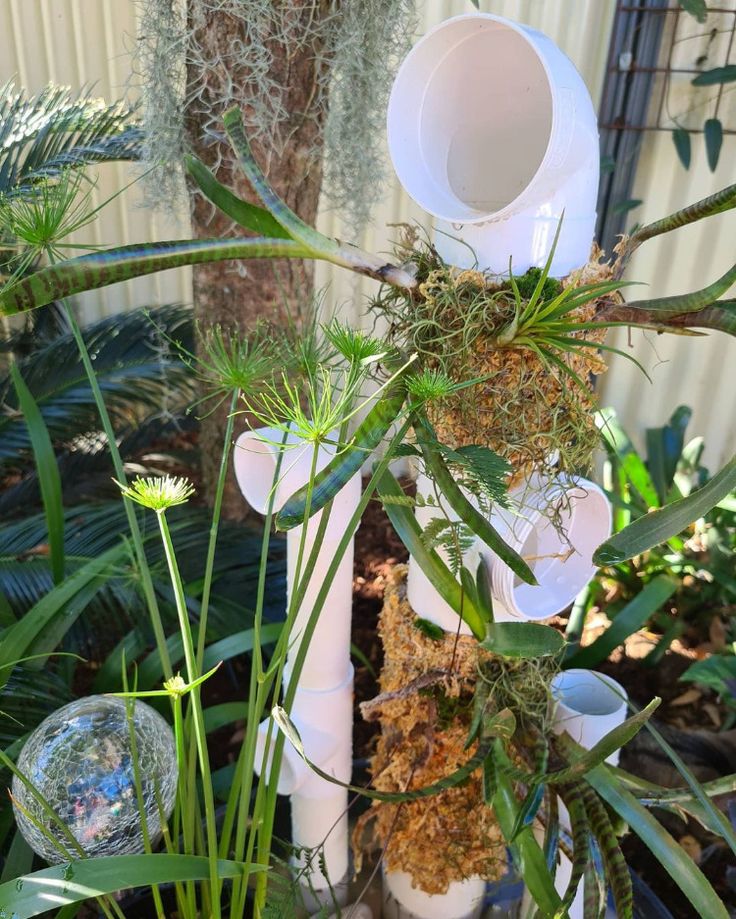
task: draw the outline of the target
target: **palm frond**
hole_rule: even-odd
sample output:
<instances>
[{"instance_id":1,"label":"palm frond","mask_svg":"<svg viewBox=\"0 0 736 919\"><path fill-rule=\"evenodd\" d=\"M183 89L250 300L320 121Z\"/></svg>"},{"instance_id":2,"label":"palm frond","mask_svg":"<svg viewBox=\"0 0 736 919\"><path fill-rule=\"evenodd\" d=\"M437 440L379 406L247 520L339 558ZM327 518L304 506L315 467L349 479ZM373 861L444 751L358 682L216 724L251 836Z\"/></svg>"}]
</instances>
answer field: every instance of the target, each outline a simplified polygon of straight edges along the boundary
<instances>
[{"instance_id":1,"label":"palm frond","mask_svg":"<svg viewBox=\"0 0 736 919\"><path fill-rule=\"evenodd\" d=\"M191 351L193 347L193 327L190 310L180 305L167 305L150 311L154 322L142 310L114 316L92 324L83 332L107 406L117 428L128 429L136 426L153 411L163 416L182 413L194 397L196 381L168 339L179 340ZM71 445L74 438L100 430L98 411L72 335L66 334L20 360L19 369L40 410L50 434L55 441ZM20 413L10 378L7 373L0 380L0 466L9 462L17 463L29 455L31 444L26 424Z\"/></svg>"},{"instance_id":2,"label":"palm frond","mask_svg":"<svg viewBox=\"0 0 736 919\"><path fill-rule=\"evenodd\" d=\"M135 160L139 158L143 131L134 123L135 109L123 102L108 103L84 90L74 94L69 87L50 85L30 96L11 81L0 87L0 195L14 196L44 177L53 176L65 169L114 160Z\"/></svg>"}]
</instances>

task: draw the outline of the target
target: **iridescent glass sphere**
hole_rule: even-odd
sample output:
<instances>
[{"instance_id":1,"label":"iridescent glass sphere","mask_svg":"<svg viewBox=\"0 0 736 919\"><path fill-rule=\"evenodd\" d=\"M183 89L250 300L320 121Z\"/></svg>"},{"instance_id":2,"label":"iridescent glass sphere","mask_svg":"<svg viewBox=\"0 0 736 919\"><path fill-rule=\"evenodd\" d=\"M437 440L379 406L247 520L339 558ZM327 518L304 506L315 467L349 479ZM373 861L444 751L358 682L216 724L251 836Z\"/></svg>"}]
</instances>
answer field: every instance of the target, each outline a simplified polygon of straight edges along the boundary
<instances>
[{"instance_id":1,"label":"iridescent glass sphere","mask_svg":"<svg viewBox=\"0 0 736 919\"><path fill-rule=\"evenodd\" d=\"M135 784L134 753L125 701L118 698L94 695L70 703L46 718L30 735L19 756L17 766L67 827L88 857L142 853L145 849ZM136 701L133 713L135 746L142 793L141 800L151 841L156 842L161 836L161 811L168 820L174 805L177 781L177 762L173 733L164 718L148 705ZM47 836L53 837L72 855L76 854L61 829L21 780L14 775L12 786L15 816L20 831L32 849L51 864L70 860Z\"/></svg>"}]
</instances>

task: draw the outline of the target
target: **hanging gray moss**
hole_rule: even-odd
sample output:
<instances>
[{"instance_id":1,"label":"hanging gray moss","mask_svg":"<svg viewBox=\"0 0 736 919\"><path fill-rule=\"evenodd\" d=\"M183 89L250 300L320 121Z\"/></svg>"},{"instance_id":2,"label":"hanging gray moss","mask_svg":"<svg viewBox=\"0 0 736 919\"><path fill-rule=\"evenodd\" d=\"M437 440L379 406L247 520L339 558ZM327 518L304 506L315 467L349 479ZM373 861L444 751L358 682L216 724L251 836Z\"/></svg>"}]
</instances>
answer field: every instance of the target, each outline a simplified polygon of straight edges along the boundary
<instances>
[{"instance_id":1,"label":"hanging gray moss","mask_svg":"<svg viewBox=\"0 0 736 919\"><path fill-rule=\"evenodd\" d=\"M325 57L324 80L314 87L313 118L327 117L325 129L325 193L351 230L365 224L385 180L384 123L386 104L396 68L409 47L415 24L415 0L262 0L139 0L139 32L135 62L136 83L142 95L149 202L159 208L173 210L185 200L180 158L185 150L184 111L196 111L212 136L220 136L222 112L247 96L252 102L246 115L250 136L278 154L289 141L284 87L274 76L271 68L276 48L288 46L294 53L306 47ZM196 41L196 34L214 13L231 17L239 23L245 38L233 43L228 53L213 61ZM222 75L241 72L248 71L248 85L235 85ZM216 71L219 90L214 99L207 75Z\"/></svg>"}]
</instances>

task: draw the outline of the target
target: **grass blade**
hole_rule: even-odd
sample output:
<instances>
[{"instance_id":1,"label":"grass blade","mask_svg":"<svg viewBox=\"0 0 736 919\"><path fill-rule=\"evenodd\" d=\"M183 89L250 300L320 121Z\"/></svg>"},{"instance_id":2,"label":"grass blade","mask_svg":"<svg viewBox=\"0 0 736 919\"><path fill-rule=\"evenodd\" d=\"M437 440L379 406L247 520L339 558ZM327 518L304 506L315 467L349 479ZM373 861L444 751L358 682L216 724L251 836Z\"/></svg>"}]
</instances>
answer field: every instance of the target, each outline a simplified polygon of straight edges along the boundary
<instances>
[{"instance_id":1,"label":"grass blade","mask_svg":"<svg viewBox=\"0 0 736 919\"><path fill-rule=\"evenodd\" d=\"M565 661L565 668L574 667L591 668L607 658L609 654L632 634L642 627L647 621L678 589L680 585L679 581L666 575L659 575L653 579L627 604L617 613L610 627L592 643L575 654Z\"/></svg>"},{"instance_id":2,"label":"grass blade","mask_svg":"<svg viewBox=\"0 0 736 919\"><path fill-rule=\"evenodd\" d=\"M44 869L0 885L0 909L16 919L29 919L47 912L53 906L62 906L129 888L176 882L206 880L209 875L208 859L202 856L167 854L149 854L145 855L123 855L85 859ZM264 867L231 861L219 860L218 873L221 878L240 878Z\"/></svg>"}]
</instances>

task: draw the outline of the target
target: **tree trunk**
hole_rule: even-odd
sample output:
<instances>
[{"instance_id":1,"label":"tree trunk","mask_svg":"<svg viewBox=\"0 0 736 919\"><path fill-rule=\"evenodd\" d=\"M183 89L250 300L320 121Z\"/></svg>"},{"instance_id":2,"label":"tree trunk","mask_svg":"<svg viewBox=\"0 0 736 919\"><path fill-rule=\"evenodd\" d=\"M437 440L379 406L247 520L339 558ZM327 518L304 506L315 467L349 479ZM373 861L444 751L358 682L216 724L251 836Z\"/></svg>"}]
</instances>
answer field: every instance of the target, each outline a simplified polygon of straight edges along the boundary
<instances>
[{"instance_id":1,"label":"tree trunk","mask_svg":"<svg viewBox=\"0 0 736 919\"><path fill-rule=\"evenodd\" d=\"M271 45L272 61L269 77L285 88L283 101L288 117L280 126L280 135L288 139L280 152L253 141L254 154L279 196L307 223L314 224L322 181L321 149L326 106L322 89L327 65L315 38L291 49L275 39ZM193 280L195 317L202 333L215 324L246 334L259 318L282 322L289 313L296 324L313 291L313 264L299 261L255 260L195 266ZM195 73L189 65L187 79L189 91L197 81L197 100L188 107L186 122L188 142L194 153L216 173L218 180L246 199L259 204L233 160L226 141L215 140L204 131L214 115L218 118L224 113L216 111L217 100L228 96L229 86L248 86L247 68L208 68L203 88L201 72ZM198 0L189 0L189 26L204 58L232 60L232 47L248 40L243 18L217 11L197 14ZM205 499L212 505L218 473L228 408L224 405L202 421L200 436L201 466ZM192 199L192 230L196 238L238 235L230 220L199 195ZM223 515L229 519L243 519L249 511L237 485L230 465L223 503ZM316 12L314 0L273 0L289 6L293 16L301 17L306 31L308 22L316 15L328 15L326 2ZM245 89L241 103L247 121L253 100ZM236 421L236 436L244 426Z\"/></svg>"}]
</instances>

